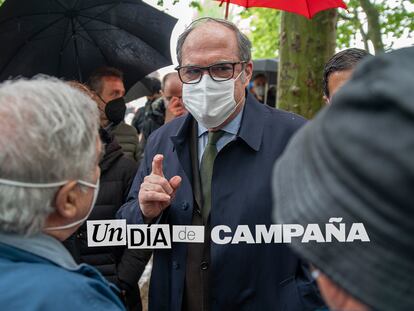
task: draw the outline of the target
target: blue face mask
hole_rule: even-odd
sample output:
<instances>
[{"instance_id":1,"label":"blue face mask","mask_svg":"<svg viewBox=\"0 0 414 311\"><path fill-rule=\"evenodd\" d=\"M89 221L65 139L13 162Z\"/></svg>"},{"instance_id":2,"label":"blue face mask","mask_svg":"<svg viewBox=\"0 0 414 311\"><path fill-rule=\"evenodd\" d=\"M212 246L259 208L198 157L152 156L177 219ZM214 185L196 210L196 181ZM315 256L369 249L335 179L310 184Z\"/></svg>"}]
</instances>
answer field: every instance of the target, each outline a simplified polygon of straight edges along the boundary
<instances>
[{"instance_id":1,"label":"blue face mask","mask_svg":"<svg viewBox=\"0 0 414 311\"><path fill-rule=\"evenodd\" d=\"M76 226L85 222L89 217L91 213L96 202L99 190L99 178L96 184L94 184L80 180L77 181L77 183L94 189L94 193L92 201L89 209L87 214L83 218L71 223L65 225L52 227L47 227L43 230L53 231L58 230L64 230L72 228ZM63 186L69 181L65 181L50 183L27 183L23 182L4 179L0 179L0 184L17 187L28 188L51 188Z\"/></svg>"}]
</instances>

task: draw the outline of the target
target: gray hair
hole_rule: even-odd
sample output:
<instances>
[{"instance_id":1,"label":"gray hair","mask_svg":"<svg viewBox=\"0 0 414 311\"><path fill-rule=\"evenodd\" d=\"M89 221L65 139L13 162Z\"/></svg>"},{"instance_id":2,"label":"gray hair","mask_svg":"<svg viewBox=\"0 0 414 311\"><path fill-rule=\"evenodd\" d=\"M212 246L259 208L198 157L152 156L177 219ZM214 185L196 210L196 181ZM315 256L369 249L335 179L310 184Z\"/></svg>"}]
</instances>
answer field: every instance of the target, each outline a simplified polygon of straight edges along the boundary
<instances>
[{"instance_id":1,"label":"gray hair","mask_svg":"<svg viewBox=\"0 0 414 311\"><path fill-rule=\"evenodd\" d=\"M0 86L0 178L30 183L47 183L81 179L91 181L97 158L96 145L98 137L98 111L95 103L83 93L60 80L42 76L30 80L22 79L4 82ZM0 232L32 235L41 231L47 217L53 210L53 203L55 195L59 187L51 188L35 188L19 187L0 184Z\"/></svg>"},{"instance_id":2,"label":"gray hair","mask_svg":"<svg viewBox=\"0 0 414 311\"><path fill-rule=\"evenodd\" d=\"M182 48L185 41L188 35L195 29L199 26L206 23L211 22L217 23L222 25L234 31L235 32L238 46L239 57L240 61L251 61L251 43L247 36L242 33L235 24L229 21L222 19L208 17L204 17L193 21L179 37L177 43L176 51L177 55L177 59L180 66L182 63Z\"/></svg>"}]
</instances>

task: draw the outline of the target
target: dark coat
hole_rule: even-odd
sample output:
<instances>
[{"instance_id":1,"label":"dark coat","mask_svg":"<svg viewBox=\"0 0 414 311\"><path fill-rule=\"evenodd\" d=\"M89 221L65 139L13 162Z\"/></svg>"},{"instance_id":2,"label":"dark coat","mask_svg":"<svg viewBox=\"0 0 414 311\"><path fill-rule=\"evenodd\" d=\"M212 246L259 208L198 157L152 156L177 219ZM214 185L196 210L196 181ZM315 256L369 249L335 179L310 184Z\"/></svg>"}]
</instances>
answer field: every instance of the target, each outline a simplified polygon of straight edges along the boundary
<instances>
[{"instance_id":1,"label":"dark coat","mask_svg":"<svg viewBox=\"0 0 414 311\"><path fill-rule=\"evenodd\" d=\"M149 100L145 103L144 107L139 108L136 113L132 122L132 124L136 129L139 134L143 134L143 137L146 141L152 132L153 132L164 124L165 118L165 105L162 97L154 100Z\"/></svg>"},{"instance_id":2,"label":"dark coat","mask_svg":"<svg viewBox=\"0 0 414 311\"><path fill-rule=\"evenodd\" d=\"M122 148L122 150L126 157L130 158L137 162L141 161L143 151L138 139L138 134L135 128L129 125L124 122L122 122L110 128L110 132L114 135L117 141Z\"/></svg>"},{"instance_id":3,"label":"dark coat","mask_svg":"<svg viewBox=\"0 0 414 311\"><path fill-rule=\"evenodd\" d=\"M234 232L237 225L241 224L253 226L257 224L271 225L272 212L271 176L273 165L284 149L293 133L306 121L302 118L293 114L271 108L256 101L252 95L248 94L240 129L236 139L223 148L218 154L215 163L212 184L212 207L210 217L211 227L222 225L230 226ZM211 311L242 311L246 310L263 311L296 311L313 310L323 305L314 282L309 277L300 259L284 244L257 244L219 245L211 243ZM172 205L162 214L161 221L174 225L187 225L192 223L194 201L188 132L189 133L192 116L188 115L173 120L154 132L149 139L144 158L130 191L128 201L117 214L121 218L126 218L129 223L144 223L137 200L138 191L143 178L150 173L153 156L159 153L164 155L164 173L167 180L177 174L183 179ZM187 247L186 243L174 243L171 249L154 251L154 259L149 298L151 311L181 311L185 279Z\"/></svg>"},{"instance_id":4,"label":"dark coat","mask_svg":"<svg viewBox=\"0 0 414 311\"><path fill-rule=\"evenodd\" d=\"M87 239L86 224L83 224L64 244L78 263L86 263L91 265L98 269L109 281L117 285L122 290L126 290L128 310L141 310L141 304L137 284L139 279L143 272L151 254L149 251L135 250L129 250L124 247L87 247ZM121 148L115 139L110 138L110 140L105 146L105 154L99 165L101 169L100 188L97 200L94 208L88 220L93 220L114 219L116 213L125 200L129 191L133 178L137 169L137 163L124 156Z\"/></svg>"}]
</instances>

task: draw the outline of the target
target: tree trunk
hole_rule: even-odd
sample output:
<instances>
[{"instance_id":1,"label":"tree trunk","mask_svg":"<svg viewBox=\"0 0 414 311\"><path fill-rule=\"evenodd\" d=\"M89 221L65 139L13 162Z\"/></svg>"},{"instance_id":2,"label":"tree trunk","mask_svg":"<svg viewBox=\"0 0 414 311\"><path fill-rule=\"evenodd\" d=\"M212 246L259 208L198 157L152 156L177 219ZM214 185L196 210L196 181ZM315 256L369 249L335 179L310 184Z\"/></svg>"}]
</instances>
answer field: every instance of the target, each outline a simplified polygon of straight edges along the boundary
<instances>
[{"instance_id":1,"label":"tree trunk","mask_svg":"<svg viewBox=\"0 0 414 311\"><path fill-rule=\"evenodd\" d=\"M381 29L379 19L379 13L377 9L374 4L369 1L371 0L360 0L361 7L367 16L368 28L367 36L369 40L373 43L375 54L377 54L384 51L384 45L382 40Z\"/></svg>"},{"instance_id":2,"label":"tree trunk","mask_svg":"<svg viewBox=\"0 0 414 311\"><path fill-rule=\"evenodd\" d=\"M318 13L311 21L301 16L286 12L282 12L281 21L281 29L279 55L280 54L278 75L277 104L279 108L300 114L306 118L312 118L319 110L324 105L323 100L323 88L322 84L324 63L334 54L336 43L336 32L337 10L329 10Z\"/></svg>"}]
</instances>

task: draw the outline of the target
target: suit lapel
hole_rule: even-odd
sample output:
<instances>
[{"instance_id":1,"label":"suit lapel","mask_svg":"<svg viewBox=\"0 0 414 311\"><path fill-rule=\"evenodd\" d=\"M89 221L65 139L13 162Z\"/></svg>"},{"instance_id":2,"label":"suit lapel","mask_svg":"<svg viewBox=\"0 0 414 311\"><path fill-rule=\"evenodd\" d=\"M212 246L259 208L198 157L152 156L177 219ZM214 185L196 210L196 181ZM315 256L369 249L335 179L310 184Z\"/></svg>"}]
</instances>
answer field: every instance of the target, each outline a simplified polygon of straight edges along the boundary
<instances>
[{"instance_id":1,"label":"suit lapel","mask_svg":"<svg viewBox=\"0 0 414 311\"><path fill-rule=\"evenodd\" d=\"M193 191L195 200L198 206L198 209L201 210L202 205L202 197L201 184L199 168L198 153L198 143L197 138L198 134L197 123L193 120L191 128L190 147L190 151L191 163L193 175Z\"/></svg>"},{"instance_id":2,"label":"suit lapel","mask_svg":"<svg viewBox=\"0 0 414 311\"><path fill-rule=\"evenodd\" d=\"M171 136L170 138L174 146L174 149L177 154L178 159L191 185L193 180L192 175L191 161L190 154L190 147L191 141L190 143L191 131L191 124L193 119L189 113L175 136Z\"/></svg>"}]
</instances>

